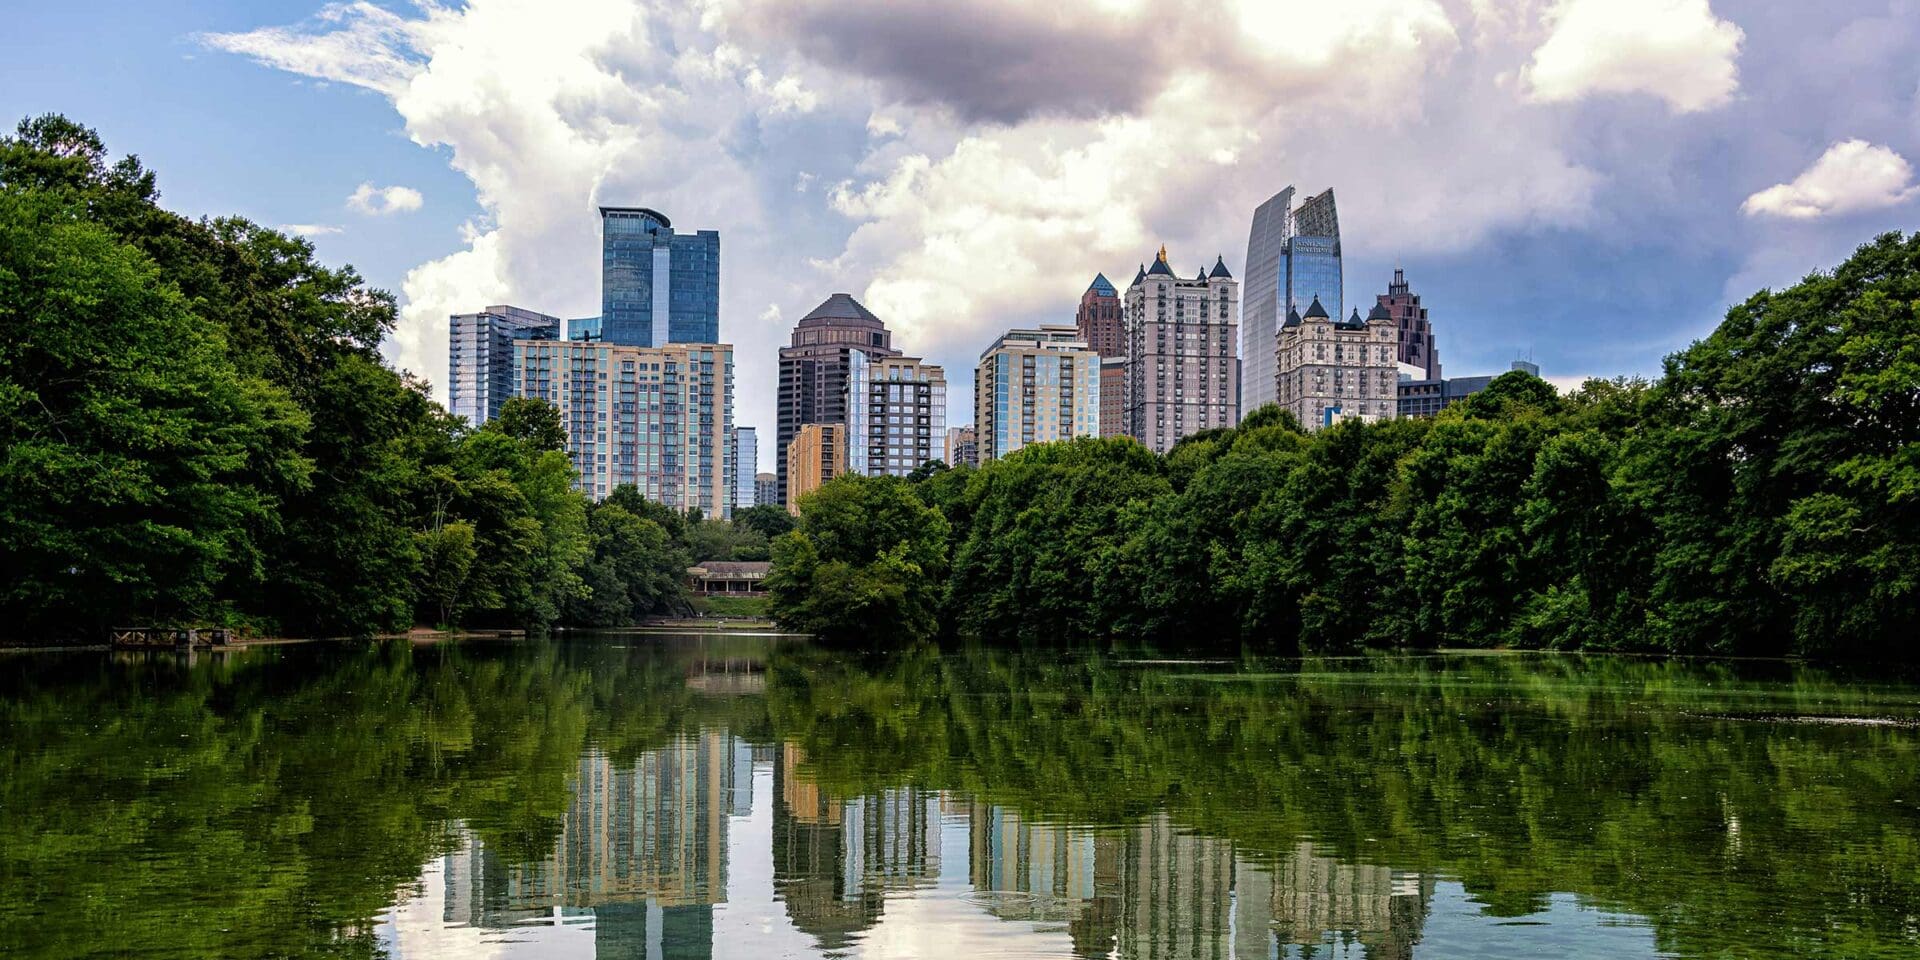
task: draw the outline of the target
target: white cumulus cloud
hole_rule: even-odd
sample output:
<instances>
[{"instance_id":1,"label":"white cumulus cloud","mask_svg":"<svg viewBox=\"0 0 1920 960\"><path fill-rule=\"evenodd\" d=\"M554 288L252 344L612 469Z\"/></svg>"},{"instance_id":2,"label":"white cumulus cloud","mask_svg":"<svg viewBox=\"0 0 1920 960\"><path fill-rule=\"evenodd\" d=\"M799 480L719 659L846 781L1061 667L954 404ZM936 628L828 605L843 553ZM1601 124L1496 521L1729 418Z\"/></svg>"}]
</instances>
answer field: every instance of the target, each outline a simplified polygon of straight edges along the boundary
<instances>
[{"instance_id":1,"label":"white cumulus cloud","mask_svg":"<svg viewBox=\"0 0 1920 960\"><path fill-rule=\"evenodd\" d=\"M1562 0L1546 14L1552 30L1523 71L1529 96L1539 102L1573 101L1595 94L1648 94L1665 100L1676 113L1697 112L1726 104L1738 89L1737 58L1745 36L1739 26L1715 16L1706 0Z\"/></svg>"},{"instance_id":2,"label":"white cumulus cloud","mask_svg":"<svg viewBox=\"0 0 1920 960\"><path fill-rule=\"evenodd\" d=\"M1445 0L1372 0L1343 4L1192 0L1063 0L1044 10L1013 0L993 0L973 15L937 0L698 0L580 0L560 8L533 0L475 0L399 14L366 4L334 5L304 24L202 38L208 44L302 76L355 85L386 96L416 144L447 149L452 167L472 181L480 210L462 250L409 271L396 343L399 365L444 383L447 315L502 301L571 318L598 311L598 204L640 204L667 212L678 230L718 229L722 236L721 333L737 350L737 423L773 423L775 351L790 322L835 291L852 291L898 331L897 345L948 366L956 424L968 419L970 371L981 345L1009 326L1065 319L1096 270L1122 281L1164 242L1183 273L1210 266L1219 254L1238 272L1252 208L1289 182L1309 193L1336 187L1349 257L1463 250L1495 233L1586 225L1605 182L1567 149L1553 118L1521 101L1501 77L1538 45L1538 15L1514 15L1510 27ZM1356 298L1386 279L1349 275ZM1124 83L1101 83L1122 50ZM1299 11L1275 21L1273 6Z\"/></svg>"},{"instance_id":3,"label":"white cumulus cloud","mask_svg":"<svg viewBox=\"0 0 1920 960\"><path fill-rule=\"evenodd\" d=\"M310 237L342 233L343 228L337 225L317 224L282 224L277 228L284 232L301 237Z\"/></svg>"},{"instance_id":4,"label":"white cumulus cloud","mask_svg":"<svg viewBox=\"0 0 1920 960\"><path fill-rule=\"evenodd\" d=\"M419 210L423 205L423 196L418 190L403 186L377 187L370 182L362 182L346 200L346 206L357 212L370 215L385 215Z\"/></svg>"},{"instance_id":5,"label":"white cumulus cloud","mask_svg":"<svg viewBox=\"0 0 1920 960\"><path fill-rule=\"evenodd\" d=\"M1790 183L1781 183L1750 195L1741 207L1748 216L1764 215L1796 219L1809 219L1879 209L1899 204L1920 194L1910 162L1889 148L1854 138L1836 143Z\"/></svg>"}]
</instances>

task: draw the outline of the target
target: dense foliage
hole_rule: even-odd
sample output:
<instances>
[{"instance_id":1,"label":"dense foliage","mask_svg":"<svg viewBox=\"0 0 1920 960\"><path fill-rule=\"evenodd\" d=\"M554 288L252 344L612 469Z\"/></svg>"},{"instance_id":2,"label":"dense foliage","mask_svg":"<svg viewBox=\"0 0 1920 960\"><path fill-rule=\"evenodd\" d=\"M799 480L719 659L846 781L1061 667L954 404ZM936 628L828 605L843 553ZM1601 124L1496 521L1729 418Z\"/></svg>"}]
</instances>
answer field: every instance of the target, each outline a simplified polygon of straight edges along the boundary
<instances>
[{"instance_id":1,"label":"dense foliage","mask_svg":"<svg viewBox=\"0 0 1920 960\"><path fill-rule=\"evenodd\" d=\"M1527 373L1510 373L1434 419L1344 424L1310 435L1274 408L1253 411L1238 428L1200 432L1159 458L1127 440L1084 440L1027 447L977 470L917 470L913 488L951 527L944 551L919 564L925 572L947 565L940 621L970 638L1064 637L1246 642L1278 649L1334 651L1370 646L1510 646L1738 654L1911 658L1920 612L1920 236L1887 235L1865 246L1836 270L1734 306L1715 333L1667 359L1660 381L1592 381L1566 397ZM802 503L802 531L815 540L866 518ZM806 597L808 622L836 618L831 599ZM791 592L775 600L790 618L803 598Z\"/></svg>"},{"instance_id":2,"label":"dense foliage","mask_svg":"<svg viewBox=\"0 0 1920 960\"><path fill-rule=\"evenodd\" d=\"M833 639L856 637L880 628L903 638L925 638L933 633L949 525L939 512L921 503L903 479L844 476L828 482L806 498L797 527L773 541L773 571L767 582L774 613L788 626Z\"/></svg>"},{"instance_id":3,"label":"dense foliage","mask_svg":"<svg viewBox=\"0 0 1920 960\"><path fill-rule=\"evenodd\" d=\"M392 296L365 287L353 269L321 266L310 244L234 217L192 221L160 208L153 175L132 156L111 164L96 133L55 115L23 122L0 146L0 564L9 572L0 601L0 634L26 638L94 636L110 625L215 622L281 632L361 634L424 623L491 626L616 625L684 604L682 578L689 559L766 555L765 532L682 517L627 490L597 506L575 491L557 410L534 400L509 400L501 416L478 431L433 403L422 383L385 365L377 348L396 320Z\"/></svg>"}]
</instances>

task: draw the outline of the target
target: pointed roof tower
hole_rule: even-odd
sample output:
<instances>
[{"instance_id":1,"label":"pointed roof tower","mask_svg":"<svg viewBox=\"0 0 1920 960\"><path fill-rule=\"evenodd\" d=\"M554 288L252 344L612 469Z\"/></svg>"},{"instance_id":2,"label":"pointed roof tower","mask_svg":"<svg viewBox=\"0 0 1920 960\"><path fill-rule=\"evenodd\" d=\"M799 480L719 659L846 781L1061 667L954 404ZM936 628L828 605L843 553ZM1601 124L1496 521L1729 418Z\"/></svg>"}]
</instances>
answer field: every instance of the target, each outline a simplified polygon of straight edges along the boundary
<instances>
[{"instance_id":1,"label":"pointed roof tower","mask_svg":"<svg viewBox=\"0 0 1920 960\"><path fill-rule=\"evenodd\" d=\"M1103 296L1113 297L1118 295L1117 291L1103 273L1097 273L1087 291Z\"/></svg>"},{"instance_id":2,"label":"pointed roof tower","mask_svg":"<svg viewBox=\"0 0 1920 960\"><path fill-rule=\"evenodd\" d=\"M1296 327L1302 324L1302 319L1298 311L1290 307L1282 327Z\"/></svg>"},{"instance_id":3,"label":"pointed roof tower","mask_svg":"<svg viewBox=\"0 0 1920 960\"><path fill-rule=\"evenodd\" d=\"M1162 245L1158 253L1154 267L1147 269L1147 275L1162 275L1170 277L1175 276L1167 261L1166 247Z\"/></svg>"},{"instance_id":4,"label":"pointed roof tower","mask_svg":"<svg viewBox=\"0 0 1920 960\"><path fill-rule=\"evenodd\" d=\"M1232 276L1224 264L1223 256L1217 254L1216 263L1212 269L1207 275L1209 279L1218 278L1232 279Z\"/></svg>"},{"instance_id":5,"label":"pointed roof tower","mask_svg":"<svg viewBox=\"0 0 1920 960\"><path fill-rule=\"evenodd\" d=\"M1141 264L1131 285L1138 285L1144 280L1146 273L1144 264Z\"/></svg>"},{"instance_id":6,"label":"pointed roof tower","mask_svg":"<svg viewBox=\"0 0 1920 960\"><path fill-rule=\"evenodd\" d=\"M1317 295L1313 299L1308 309L1303 316L1303 319L1330 319L1330 317Z\"/></svg>"}]
</instances>

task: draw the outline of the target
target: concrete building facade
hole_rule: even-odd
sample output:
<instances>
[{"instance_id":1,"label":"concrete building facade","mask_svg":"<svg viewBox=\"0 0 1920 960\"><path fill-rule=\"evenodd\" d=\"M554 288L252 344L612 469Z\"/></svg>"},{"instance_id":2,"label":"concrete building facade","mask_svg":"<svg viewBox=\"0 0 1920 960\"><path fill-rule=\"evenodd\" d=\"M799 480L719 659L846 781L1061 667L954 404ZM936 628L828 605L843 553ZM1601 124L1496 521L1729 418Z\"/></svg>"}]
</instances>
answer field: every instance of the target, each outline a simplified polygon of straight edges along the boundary
<instances>
[{"instance_id":1,"label":"concrete building facade","mask_svg":"<svg viewBox=\"0 0 1920 960\"><path fill-rule=\"evenodd\" d=\"M942 458L950 467L957 467L962 465L979 466L977 435L975 428L970 426L950 427L947 432Z\"/></svg>"},{"instance_id":2,"label":"concrete building facade","mask_svg":"<svg viewBox=\"0 0 1920 960\"><path fill-rule=\"evenodd\" d=\"M1205 429L1235 425L1239 417L1239 287L1219 257L1211 271L1203 270L1192 279L1180 279L1169 266L1163 246L1151 268L1142 268L1127 291L1125 312L1129 347L1123 404L1124 432L1159 453L1167 452L1182 436Z\"/></svg>"},{"instance_id":3,"label":"concrete building facade","mask_svg":"<svg viewBox=\"0 0 1920 960\"><path fill-rule=\"evenodd\" d=\"M850 353L846 385L847 471L866 476L906 476L925 462L941 457L946 433L946 383L943 368L909 356L869 356L861 350Z\"/></svg>"},{"instance_id":4,"label":"concrete building facade","mask_svg":"<svg viewBox=\"0 0 1920 960\"><path fill-rule=\"evenodd\" d=\"M1304 314L1289 314L1281 329L1276 354L1280 406L1294 414L1304 428L1316 431L1338 420L1354 417L1368 421L1396 417L1398 377L1395 323L1378 304L1364 321L1356 311L1345 321L1335 321L1316 299Z\"/></svg>"},{"instance_id":5,"label":"concrete building facade","mask_svg":"<svg viewBox=\"0 0 1920 960\"><path fill-rule=\"evenodd\" d=\"M798 515L800 499L847 470L846 426L839 424L816 424L803 425L786 450L787 482L787 497L785 504L789 512Z\"/></svg>"},{"instance_id":6,"label":"concrete building facade","mask_svg":"<svg viewBox=\"0 0 1920 960\"><path fill-rule=\"evenodd\" d=\"M734 474L732 447L733 349L727 344L673 344L663 347L636 347L600 341L529 341L515 342L516 394L545 400L558 408L569 436L568 453L578 473L576 487L598 500L620 485L633 485L646 497L680 510L699 509L709 515L721 515L733 494Z\"/></svg>"},{"instance_id":7,"label":"concrete building facade","mask_svg":"<svg viewBox=\"0 0 1920 960\"><path fill-rule=\"evenodd\" d=\"M1081 340L1073 326L1043 325L1035 329L1011 329L983 352L975 374L975 424L980 462L1004 456L1028 444L1099 434L1099 355Z\"/></svg>"}]
</instances>

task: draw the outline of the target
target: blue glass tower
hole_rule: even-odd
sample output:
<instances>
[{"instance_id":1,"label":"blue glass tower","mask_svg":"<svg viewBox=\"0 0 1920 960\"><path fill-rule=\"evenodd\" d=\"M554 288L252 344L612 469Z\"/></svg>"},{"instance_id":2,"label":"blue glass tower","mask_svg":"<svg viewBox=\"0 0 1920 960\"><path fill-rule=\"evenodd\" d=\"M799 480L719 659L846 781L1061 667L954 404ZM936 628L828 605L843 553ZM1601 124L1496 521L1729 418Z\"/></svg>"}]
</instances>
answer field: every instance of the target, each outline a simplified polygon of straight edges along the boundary
<instances>
[{"instance_id":1,"label":"blue glass tower","mask_svg":"<svg viewBox=\"0 0 1920 960\"><path fill-rule=\"evenodd\" d=\"M667 217L648 208L600 207L603 223L603 255L601 336L606 342L623 345L662 346L668 343L718 343L719 237L715 230L675 235Z\"/></svg>"},{"instance_id":2,"label":"blue glass tower","mask_svg":"<svg viewBox=\"0 0 1920 960\"><path fill-rule=\"evenodd\" d=\"M1292 230L1283 254L1284 310L1305 311L1316 296L1332 317L1344 316L1341 246L1333 190L1329 189L1302 203L1292 214Z\"/></svg>"}]
</instances>

